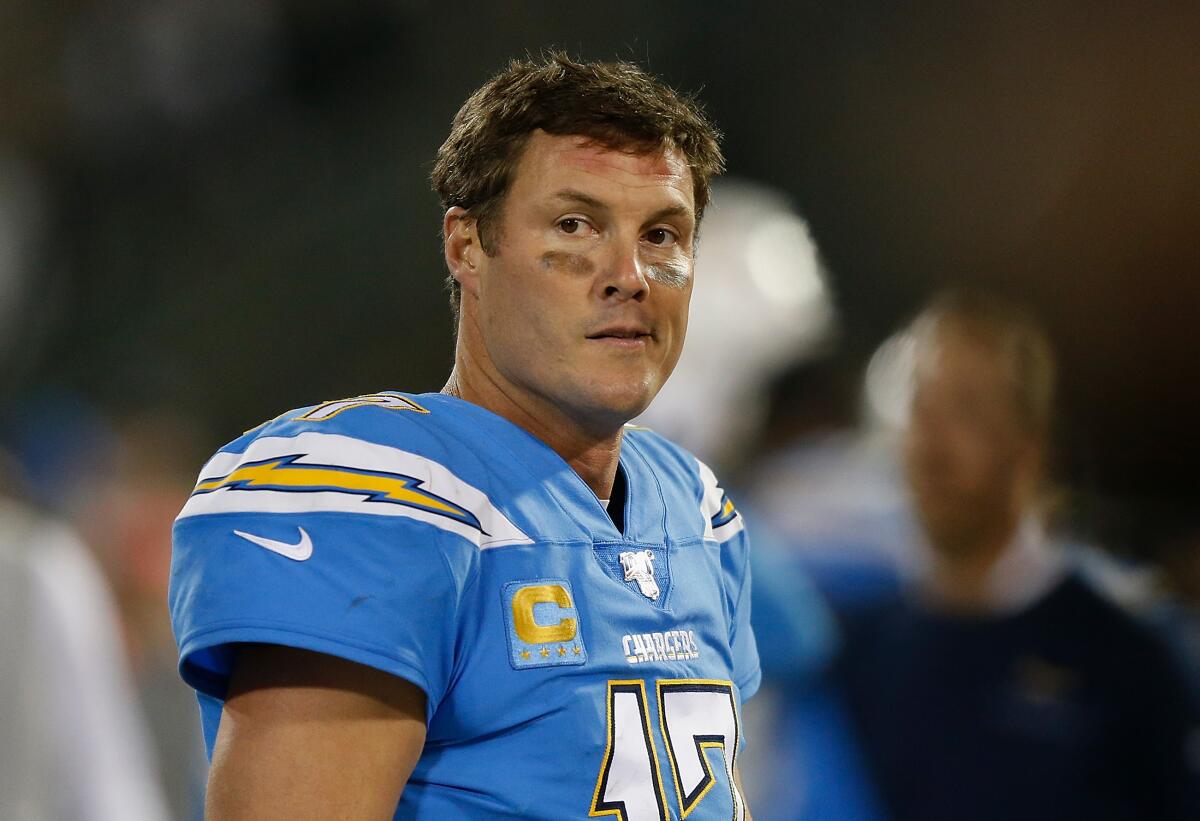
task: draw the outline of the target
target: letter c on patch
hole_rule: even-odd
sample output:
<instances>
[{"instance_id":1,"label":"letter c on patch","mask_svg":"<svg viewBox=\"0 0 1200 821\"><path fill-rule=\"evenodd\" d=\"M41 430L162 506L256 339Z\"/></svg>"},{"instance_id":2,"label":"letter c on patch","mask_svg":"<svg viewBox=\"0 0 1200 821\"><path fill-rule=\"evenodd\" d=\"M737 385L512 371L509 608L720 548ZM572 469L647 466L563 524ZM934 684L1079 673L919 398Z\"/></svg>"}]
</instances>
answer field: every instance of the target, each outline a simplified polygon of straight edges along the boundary
<instances>
[{"instance_id":1,"label":"letter c on patch","mask_svg":"<svg viewBox=\"0 0 1200 821\"><path fill-rule=\"evenodd\" d=\"M574 606L567 591L561 585L537 585L521 588L513 595L512 602L513 623L516 634L524 642L531 645L555 642L565 642L575 638L577 631L577 619L564 617L556 625L540 625L535 621L534 609L537 604L553 604L564 610L573 610Z\"/></svg>"}]
</instances>

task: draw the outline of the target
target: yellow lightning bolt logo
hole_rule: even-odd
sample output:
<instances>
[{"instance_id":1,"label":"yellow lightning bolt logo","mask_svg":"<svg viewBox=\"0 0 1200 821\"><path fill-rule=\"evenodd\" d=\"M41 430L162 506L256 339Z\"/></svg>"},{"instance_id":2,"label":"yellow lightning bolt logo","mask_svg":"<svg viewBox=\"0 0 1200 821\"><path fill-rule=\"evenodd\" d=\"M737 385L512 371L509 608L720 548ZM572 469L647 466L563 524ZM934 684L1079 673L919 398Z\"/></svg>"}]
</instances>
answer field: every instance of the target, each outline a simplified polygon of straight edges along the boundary
<instances>
[{"instance_id":1,"label":"yellow lightning bolt logo","mask_svg":"<svg viewBox=\"0 0 1200 821\"><path fill-rule=\"evenodd\" d=\"M193 494L208 493L223 489L246 491L268 490L286 492L335 492L362 496L366 502L399 504L449 517L483 531L478 519L468 510L421 488L422 480L401 474L355 469L339 466L299 463L304 453L244 464L227 475L200 480Z\"/></svg>"}]
</instances>

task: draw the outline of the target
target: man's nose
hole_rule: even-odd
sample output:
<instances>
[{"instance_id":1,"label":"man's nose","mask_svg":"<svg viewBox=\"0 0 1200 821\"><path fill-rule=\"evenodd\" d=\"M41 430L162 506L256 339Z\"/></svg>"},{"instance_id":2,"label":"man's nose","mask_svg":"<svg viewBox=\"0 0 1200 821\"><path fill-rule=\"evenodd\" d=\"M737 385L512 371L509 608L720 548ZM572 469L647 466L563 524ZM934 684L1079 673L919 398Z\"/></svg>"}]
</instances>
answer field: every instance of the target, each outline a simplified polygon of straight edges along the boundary
<instances>
[{"instance_id":1,"label":"man's nose","mask_svg":"<svg viewBox=\"0 0 1200 821\"><path fill-rule=\"evenodd\" d=\"M647 264L642 258L637 242L620 241L614 244L600 284L605 298L633 299L638 300L644 299L648 291Z\"/></svg>"}]
</instances>

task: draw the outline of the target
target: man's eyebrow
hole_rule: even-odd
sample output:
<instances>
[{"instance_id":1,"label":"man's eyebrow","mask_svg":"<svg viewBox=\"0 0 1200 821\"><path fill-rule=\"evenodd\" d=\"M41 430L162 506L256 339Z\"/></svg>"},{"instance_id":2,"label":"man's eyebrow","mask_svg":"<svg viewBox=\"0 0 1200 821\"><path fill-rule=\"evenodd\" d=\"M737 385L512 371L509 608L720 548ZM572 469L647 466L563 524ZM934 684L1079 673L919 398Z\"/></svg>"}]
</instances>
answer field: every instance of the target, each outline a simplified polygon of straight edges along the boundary
<instances>
[{"instance_id":1,"label":"man's eyebrow","mask_svg":"<svg viewBox=\"0 0 1200 821\"><path fill-rule=\"evenodd\" d=\"M693 209L681 204L663 208L651 215L648 222L655 222L669 218L682 216L695 219Z\"/></svg>"},{"instance_id":2,"label":"man's eyebrow","mask_svg":"<svg viewBox=\"0 0 1200 821\"><path fill-rule=\"evenodd\" d=\"M599 210L608 210L609 206L600 200L590 195L575 189L561 189L553 195L555 199L573 202ZM654 222L673 217L685 216L694 219L694 210L683 204L677 204L662 208L651 215L646 222Z\"/></svg>"},{"instance_id":3,"label":"man's eyebrow","mask_svg":"<svg viewBox=\"0 0 1200 821\"><path fill-rule=\"evenodd\" d=\"M607 210L609 206L592 196L580 191L573 189L561 189L553 195L556 199L569 201L584 205L597 210Z\"/></svg>"}]
</instances>

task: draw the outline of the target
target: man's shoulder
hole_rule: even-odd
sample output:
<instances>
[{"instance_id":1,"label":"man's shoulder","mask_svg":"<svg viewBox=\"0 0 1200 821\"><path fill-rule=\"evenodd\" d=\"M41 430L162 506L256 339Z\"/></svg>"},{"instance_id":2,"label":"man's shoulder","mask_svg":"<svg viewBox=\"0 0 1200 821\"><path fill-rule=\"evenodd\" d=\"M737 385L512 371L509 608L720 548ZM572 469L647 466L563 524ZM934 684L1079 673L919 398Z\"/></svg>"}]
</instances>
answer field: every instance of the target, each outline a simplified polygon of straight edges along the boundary
<instances>
[{"instance_id":1,"label":"man's shoulder","mask_svg":"<svg viewBox=\"0 0 1200 821\"><path fill-rule=\"evenodd\" d=\"M440 408L435 416L430 409L433 404L427 396L391 391L374 393L327 401L288 410L250 429L221 449L226 452L241 450L256 440L269 437L289 437L311 432L369 440L420 436L422 431L436 426L451 410ZM411 424L416 419L422 420L417 424Z\"/></svg>"},{"instance_id":2,"label":"man's shoulder","mask_svg":"<svg viewBox=\"0 0 1200 821\"><path fill-rule=\"evenodd\" d=\"M1122 601L1080 572L1074 571L1068 573L1043 603L1047 621L1058 625L1059 629L1072 630L1086 636L1105 635L1103 649L1098 651L1105 658L1118 659L1141 658L1145 663L1153 659L1159 663L1168 651L1168 642L1158 626L1152 622L1147 613L1136 610L1128 603Z\"/></svg>"},{"instance_id":3,"label":"man's shoulder","mask_svg":"<svg viewBox=\"0 0 1200 821\"><path fill-rule=\"evenodd\" d=\"M191 497L179 516L180 520L208 514L285 513L304 516L328 513L349 513L380 523L402 524L420 522L463 536L481 547L528 540L500 511L490 497L479 449L486 440L465 404L435 394L419 395L385 392L325 402L288 411L250 430L220 449L202 468Z\"/></svg>"},{"instance_id":4,"label":"man's shoulder","mask_svg":"<svg viewBox=\"0 0 1200 821\"><path fill-rule=\"evenodd\" d=\"M697 482L701 481L701 461L691 452L648 427L628 423L623 430L623 444L632 445L655 469L667 474L673 474L683 478L689 478Z\"/></svg>"},{"instance_id":5,"label":"man's shoulder","mask_svg":"<svg viewBox=\"0 0 1200 821\"><path fill-rule=\"evenodd\" d=\"M504 432L484 431L481 416L487 413L464 402L439 394L413 394L396 391L383 391L291 409L256 426L219 449L204 472L212 474L212 464L254 451L287 447L289 443L306 452L306 462L318 453L335 452L339 465L366 468L396 452L414 454L455 471L480 462L479 453L500 445Z\"/></svg>"},{"instance_id":6,"label":"man's shoulder","mask_svg":"<svg viewBox=\"0 0 1200 821\"><path fill-rule=\"evenodd\" d=\"M1081 621L1103 629L1107 632L1112 631L1122 640L1129 639L1135 640L1144 634L1146 625L1137 613L1090 577L1073 566L1065 572L1060 580L1035 607L1049 612L1049 617L1069 623Z\"/></svg>"},{"instance_id":7,"label":"man's shoulder","mask_svg":"<svg viewBox=\"0 0 1200 821\"><path fill-rule=\"evenodd\" d=\"M723 542L743 531L743 524L741 515L713 470L702 460L685 448L648 428L628 424L625 429L625 442L633 446L660 479L660 484L670 484L683 496L695 498L706 519L706 536Z\"/></svg>"}]
</instances>

